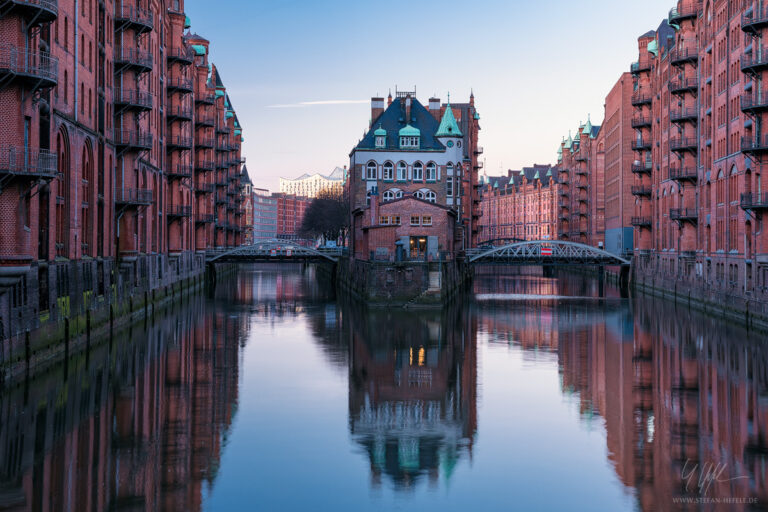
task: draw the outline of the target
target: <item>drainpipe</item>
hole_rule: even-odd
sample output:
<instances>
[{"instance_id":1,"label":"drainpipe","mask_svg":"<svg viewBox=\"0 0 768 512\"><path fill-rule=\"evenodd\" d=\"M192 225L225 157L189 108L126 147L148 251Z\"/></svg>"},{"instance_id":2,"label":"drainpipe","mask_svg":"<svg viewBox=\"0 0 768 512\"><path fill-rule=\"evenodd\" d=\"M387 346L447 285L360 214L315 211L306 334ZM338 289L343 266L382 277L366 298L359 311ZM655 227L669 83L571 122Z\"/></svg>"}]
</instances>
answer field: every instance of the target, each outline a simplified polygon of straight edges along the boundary
<instances>
[{"instance_id":1,"label":"drainpipe","mask_svg":"<svg viewBox=\"0 0 768 512\"><path fill-rule=\"evenodd\" d=\"M79 19L78 8L78 0L74 0L74 58L75 62L74 75L74 118L77 123L78 120L78 57L78 23Z\"/></svg>"}]
</instances>

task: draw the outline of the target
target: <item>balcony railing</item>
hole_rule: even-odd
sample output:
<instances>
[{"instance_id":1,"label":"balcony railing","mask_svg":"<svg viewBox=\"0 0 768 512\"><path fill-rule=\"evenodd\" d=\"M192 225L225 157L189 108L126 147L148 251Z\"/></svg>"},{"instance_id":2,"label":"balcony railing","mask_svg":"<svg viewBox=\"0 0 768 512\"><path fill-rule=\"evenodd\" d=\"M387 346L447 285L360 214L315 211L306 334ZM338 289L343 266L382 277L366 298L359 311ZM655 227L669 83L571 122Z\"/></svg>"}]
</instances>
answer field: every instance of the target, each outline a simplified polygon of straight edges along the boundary
<instances>
[{"instance_id":1,"label":"balcony railing","mask_svg":"<svg viewBox=\"0 0 768 512\"><path fill-rule=\"evenodd\" d=\"M634 106L640 106L646 104L652 104L652 94L634 93L631 98L631 104Z\"/></svg>"},{"instance_id":2,"label":"balcony railing","mask_svg":"<svg viewBox=\"0 0 768 512\"><path fill-rule=\"evenodd\" d=\"M646 196L650 197L652 192L651 186L647 185L632 185L631 188L631 194L635 196Z\"/></svg>"},{"instance_id":3,"label":"balcony railing","mask_svg":"<svg viewBox=\"0 0 768 512\"><path fill-rule=\"evenodd\" d=\"M123 205L134 205L138 206L145 205L150 205L152 202L152 191L147 189L123 188L119 187L115 189L115 203Z\"/></svg>"},{"instance_id":4,"label":"balcony railing","mask_svg":"<svg viewBox=\"0 0 768 512\"><path fill-rule=\"evenodd\" d=\"M669 167L669 179L680 181L697 181L698 177L698 173L696 167Z\"/></svg>"},{"instance_id":5,"label":"balcony railing","mask_svg":"<svg viewBox=\"0 0 768 512\"><path fill-rule=\"evenodd\" d=\"M57 173L57 154L46 149L38 149L20 146L0 146L0 175L10 176L25 177L36 179L53 179Z\"/></svg>"},{"instance_id":6,"label":"balcony railing","mask_svg":"<svg viewBox=\"0 0 768 512\"><path fill-rule=\"evenodd\" d=\"M28 23L32 21L36 23L46 23L56 20L58 13L58 4L57 0L6 0L4 3L11 9L25 17ZM6 8L4 5L1 9L5 12Z\"/></svg>"},{"instance_id":7,"label":"balcony railing","mask_svg":"<svg viewBox=\"0 0 768 512\"><path fill-rule=\"evenodd\" d=\"M179 62L183 64L191 64L194 59L194 52L192 48L186 47L167 47L166 50L166 54L167 60L172 62L175 61Z\"/></svg>"},{"instance_id":8,"label":"balcony railing","mask_svg":"<svg viewBox=\"0 0 768 512\"><path fill-rule=\"evenodd\" d=\"M208 137L204 137L198 136L195 141L195 145L199 148L209 149L214 147L215 143L214 138Z\"/></svg>"},{"instance_id":9,"label":"balcony railing","mask_svg":"<svg viewBox=\"0 0 768 512\"><path fill-rule=\"evenodd\" d=\"M184 150L192 148L193 144L193 138L191 137L180 135L172 135L167 137L166 142L166 148L169 150L183 149Z\"/></svg>"},{"instance_id":10,"label":"balcony railing","mask_svg":"<svg viewBox=\"0 0 768 512\"><path fill-rule=\"evenodd\" d=\"M749 210L768 210L768 193L765 192L761 193L742 193L740 199L740 205L742 209Z\"/></svg>"},{"instance_id":11,"label":"balcony railing","mask_svg":"<svg viewBox=\"0 0 768 512\"><path fill-rule=\"evenodd\" d=\"M115 21L117 30L121 30L124 28L130 27L140 32L152 30L154 21L153 14L150 10L145 9L131 5L126 5L121 3L115 7Z\"/></svg>"},{"instance_id":12,"label":"balcony railing","mask_svg":"<svg viewBox=\"0 0 768 512\"><path fill-rule=\"evenodd\" d=\"M189 164L175 164L177 165L172 165L167 169L165 173L167 177L174 178L186 178L192 176L192 166Z\"/></svg>"},{"instance_id":13,"label":"balcony railing","mask_svg":"<svg viewBox=\"0 0 768 512\"><path fill-rule=\"evenodd\" d=\"M695 137L677 137L670 140L670 149L673 151L696 151L698 148L698 139Z\"/></svg>"},{"instance_id":14,"label":"balcony railing","mask_svg":"<svg viewBox=\"0 0 768 512\"><path fill-rule=\"evenodd\" d=\"M146 133L141 133L131 130L115 130L113 141L116 146L132 149L141 150L147 150L151 149L153 140L152 134Z\"/></svg>"},{"instance_id":15,"label":"balcony railing","mask_svg":"<svg viewBox=\"0 0 768 512\"><path fill-rule=\"evenodd\" d=\"M638 174L651 174L652 170L652 162L647 162L645 163L633 163L631 167L631 172Z\"/></svg>"},{"instance_id":16,"label":"balcony railing","mask_svg":"<svg viewBox=\"0 0 768 512\"><path fill-rule=\"evenodd\" d=\"M474 154L478 155L483 154L484 150L485 149L481 146L477 146L474 151Z\"/></svg>"},{"instance_id":17,"label":"balcony railing","mask_svg":"<svg viewBox=\"0 0 768 512\"><path fill-rule=\"evenodd\" d=\"M195 190L196 192L201 194L206 193L213 193L215 189L215 188L214 184L210 183L198 183L196 184L195 185Z\"/></svg>"},{"instance_id":18,"label":"balcony railing","mask_svg":"<svg viewBox=\"0 0 768 512\"><path fill-rule=\"evenodd\" d=\"M207 104L214 104L215 102L215 94L200 94L195 97L195 101L196 103Z\"/></svg>"},{"instance_id":19,"label":"balcony railing","mask_svg":"<svg viewBox=\"0 0 768 512\"><path fill-rule=\"evenodd\" d=\"M768 152L768 135L764 135L763 137L741 137L741 151L745 153L756 154Z\"/></svg>"},{"instance_id":20,"label":"balcony railing","mask_svg":"<svg viewBox=\"0 0 768 512\"><path fill-rule=\"evenodd\" d=\"M670 52L670 63L675 66L678 66L689 62L695 64L698 60L698 48L691 46L690 47L678 48L673 48Z\"/></svg>"},{"instance_id":21,"label":"balcony railing","mask_svg":"<svg viewBox=\"0 0 768 512\"><path fill-rule=\"evenodd\" d=\"M132 68L139 72L144 72L151 71L153 66L153 57L151 53L137 48L131 48L115 47L115 57L116 71L120 72L120 68Z\"/></svg>"},{"instance_id":22,"label":"balcony railing","mask_svg":"<svg viewBox=\"0 0 768 512\"><path fill-rule=\"evenodd\" d=\"M670 122L697 122L698 118L698 113L696 107L687 107L676 109L670 112Z\"/></svg>"},{"instance_id":23,"label":"balcony railing","mask_svg":"<svg viewBox=\"0 0 768 512\"><path fill-rule=\"evenodd\" d=\"M213 171L215 168L215 163L210 160L197 160L195 164L195 169L199 171Z\"/></svg>"},{"instance_id":24,"label":"balcony railing","mask_svg":"<svg viewBox=\"0 0 768 512\"><path fill-rule=\"evenodd\" d=\"M575 161L579 161L579 162L588 160L587 159L587 157L586 152L584 152L580 150L575 156ZM578 174L578 169L577 172Z\"/></svg>"},{"instance_id":25,"label":"balcony railing","mask_svg":"<svg viewBox=\"0 0 768 512\"><path fill-rule=\"evenodd\" d=\"M29 83L33 82L47 88L56 86L58 79L58 59L45 52L36 52L24 50L12 45L2 44L0 48L0 81L12 80L16 79L25 81Z\"/></svg>"},{"instance_id":26,"label":"balcony railing","mask_svg":"<svg viewBox=\"0 0 768 512\"><path fill-rule=\"evenodd\" d=\"M768 68L768 48L754 47L750 53L743 54L741 60L741 69L743 73L756 74L764 69Z\"/></svg>"},{"instance_id":27,"label":"balcony railing","mask_svg":"<svg viewBox=\"0 0 768 512\"><path fill-rule=\"evenodd\" d=\"M210 127L215 125L215 117L211 114L203 113L196 116L195 121L195 126L206 126Z\"/></svg>"},{"instance_id":28,"label":"balcony railing","mask_svg":"<svg viewBox=\"0 0 768 512\"><path fill-rule=\"evenodd\" d=\"M135 110L148 110L152 109L152 96L149 92L136 89L115 88L113 91L113 100L116 105Z\"/></svg>"},{"instance_id":29,"label":"balcony railing","mask_svg":"<svg viewBox=\"0 0 768 512\"><path fill-rule=\"evenodd\" d=\"M758 34L759 30L768 26L768 6L764 6L762 10L756 9L742 14L741 21L742 31Z\"/></svg>"},{"instance_id":30,"label":"balcony railing","mask_svg":"<svg viewBox=\"0 0 768 512\"><path fill-rule=\"evenodd\" d=\"M679 94L689 92L697 92L698 88L698 77L686 77L684 78L677 78L670 81L669 88L671 93L675 94Z\"/></svg>"},{"instance_id":31,"label":"balcony railing","mask_svg":"<svg viewBox=\"0 0 768 512\"><path fill-rule=\"evenodd\" d=\"M632 141L631 148L635 151L648 150L651 148L651 144L650 140L642 139L636 139Z\"/></svg>"},{"instance_id":32,"label":"balcony railing","mask_svg":"<svg viewBox=\"0 0 768 512\"><path fill-rule=\"evenodd\" d=\"M650 228L652 225L652 221L651 217L631 217L631 225L638 227L646 227Z\"/></svg>"},{"instance_id":33,"label":"balcony railing","mask_svg":"<svg viewBox=\"0 0 768 512\"><path fill-rule=\"evenodd\" d=\"M652 120L650 116L634 116L631 121L631 127L634 128L650 127L652 124Z\"/></svg>"},{"instance_id":34,"label":"balcony railing","mask_svg":"<svg viewBox=\"0 0 768 512\"><path fill-rule=\"evenodd\" d=\"M192 79L185 78L181 77L176 77L174 78L169 78L166 83L166 89L169 91L177 91L185 93L191 93L193 90L193 83Z\"/></svg>"},{"instance_id":35,"label":"balcony railing","mask_svg":"<svg viewBox=\"0 0 768 512\"><path fill-rule=\"evenodd\" d=\"M166 111L166 118L169 120L179 120L188 121L192 120L193 112L191 107L177 106L169 106Z\"/></svg>"},{"instance_id":36,"label":"balcony railing","mask_svg":"<svg viewBox=\"0 0 768 512\"><path fill-rule=\"evenodd\" d=\"M226 194L217 192L215 196L215 203L218 204L226 204L228 201Z\"/></svg>"},{"instance_id":37,"label":"balcony railing","mask_svg":"<svg viewBox=\"0 0 768 512\"><path fill-rule=\"evenodd\" d=\"M199 224L204 224L213 223L215 218L214 214L197 214L195 217L195 222Z\"/></svg>"},{"instance_id":38,"label":"balcony railing","mask_svg":"<svg viewBox=\"0 0 768 512\"><path fill-rule=\"evenodd\" d=\"M646 72L650 71L651 67L650 61L644 59L637 62L632 63L630 67L630 72L633 74L637 74L642 72Z\"/></svg>"},{"instance_id":39,"label":"balcony railing","mask_svg":"<svg viewBox=\"0 0 768 512\"><path fill-rule=\"evenodd\" d=\"M742 93L741 98L741 109L743 112L754 113L760 112L768 110L768 90L764 90L756 93L752 92L748 93Z\"/></svg>"},{"instance_id":40,"label":"balcony railing","mask_svg":"<svg viewBox=\"0 0 768 512\"><path fill-rule=\"evenodd\" d=\"M684 221L697 222L698 218L698 212L696 208L676 208L674 209L670 209L670 219L676 221Z\"/></svg>"}]
</instances>

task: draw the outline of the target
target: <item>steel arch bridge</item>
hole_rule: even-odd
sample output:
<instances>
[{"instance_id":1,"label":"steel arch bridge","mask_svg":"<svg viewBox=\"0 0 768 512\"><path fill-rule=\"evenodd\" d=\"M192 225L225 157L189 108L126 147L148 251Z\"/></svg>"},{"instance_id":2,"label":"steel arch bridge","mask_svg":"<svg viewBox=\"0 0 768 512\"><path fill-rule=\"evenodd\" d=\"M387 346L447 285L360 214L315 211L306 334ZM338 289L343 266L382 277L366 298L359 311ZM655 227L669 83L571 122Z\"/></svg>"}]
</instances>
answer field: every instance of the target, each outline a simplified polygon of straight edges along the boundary
<instances>
[{"instance_id":1,"label":"steel arch bridge","mask_svg":"<svg viewBox=\"0 0 768 512\"><path fill-rule=\"evenodd\" d=\"M323 249L319 250L300 245L284 240L268 240L238 247L220 253L211 253L207 259L207 263L242 262L316 262L337 263L343 249Z\"/></svg>"},{"instance_id":2,"label":"steel arch bridge","mask_svg":"<svg viewBox=\"0 0 768 512\"><path fill-rule=\"evenodd\" d=\"M600 249L580 243L555 240L541 240L514 243L485 250L469 250L467 254L469 263L478 264L540 265L631 265L630 261Z\"/></svg>"}]
</instances>

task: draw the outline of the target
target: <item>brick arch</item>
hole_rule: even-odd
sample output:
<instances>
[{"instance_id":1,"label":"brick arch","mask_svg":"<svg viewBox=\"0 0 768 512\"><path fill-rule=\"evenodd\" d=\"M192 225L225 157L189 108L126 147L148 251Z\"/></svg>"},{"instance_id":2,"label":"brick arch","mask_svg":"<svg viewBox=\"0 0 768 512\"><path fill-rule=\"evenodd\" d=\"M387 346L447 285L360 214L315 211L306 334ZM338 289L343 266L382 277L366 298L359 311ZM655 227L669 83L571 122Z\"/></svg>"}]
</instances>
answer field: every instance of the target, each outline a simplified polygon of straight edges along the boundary
<instances>
[{"instance_id":1,"label":"brick arch","mask_svg":"<svg viewBox=\"0 0 768 512\"><path fill-rule=\"evenodd\" d=\"M57 256L68 257L69 243L69 227L70 219L69 210L70 206L71 158L71 144L69 134L66 126L61 124L56 136L56 148L58 164L58 176L55 181L54 193L56 194L56 207L55 248Z\"/></svg>"},{"instance_id":2,"label":"brick arch","mask_svg":"<svg viewBox=\"0 0 768 512\"><path fill-rule=\"evenodd\" d=\"M81 167L81 201L78 202L81 204L80 235L81 246L84 255L93 255L93 230L94 222L92 206L95 204L94 197L93 147L90 138L86 138L84 142L82 150Z\"/></svg>"}]
</instances>

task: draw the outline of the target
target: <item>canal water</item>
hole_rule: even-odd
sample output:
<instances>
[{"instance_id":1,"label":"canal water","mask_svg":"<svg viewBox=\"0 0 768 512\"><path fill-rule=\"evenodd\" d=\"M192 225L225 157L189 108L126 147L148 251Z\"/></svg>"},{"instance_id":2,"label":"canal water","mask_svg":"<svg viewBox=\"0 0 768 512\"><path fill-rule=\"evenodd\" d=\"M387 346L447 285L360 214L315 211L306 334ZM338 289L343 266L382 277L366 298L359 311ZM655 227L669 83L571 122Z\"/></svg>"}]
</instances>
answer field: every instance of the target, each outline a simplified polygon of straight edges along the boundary
<instances>
[{"instance_id":1,"label":"canal water","mask_svg":"<svg viewBox=\"0 0 768 512\"><path fill-rule=\"evenodd\" d=\"M768 502L768 348L763 337L668 302L640 297L622 298L618 291L577 274L550 278L489 268L478 270L474 297L441 311L365 310L353 301L337 300L311 267L243 266L233 280L219 285L213 297L195 296L111 338L92 341L91 350L0 393L0 510L62 511L117 510L321 510L576 510L580 511L763 510Z\"/></svg>"}]
</instances>

